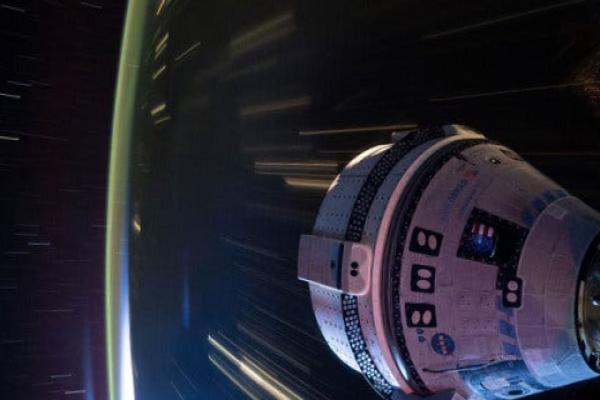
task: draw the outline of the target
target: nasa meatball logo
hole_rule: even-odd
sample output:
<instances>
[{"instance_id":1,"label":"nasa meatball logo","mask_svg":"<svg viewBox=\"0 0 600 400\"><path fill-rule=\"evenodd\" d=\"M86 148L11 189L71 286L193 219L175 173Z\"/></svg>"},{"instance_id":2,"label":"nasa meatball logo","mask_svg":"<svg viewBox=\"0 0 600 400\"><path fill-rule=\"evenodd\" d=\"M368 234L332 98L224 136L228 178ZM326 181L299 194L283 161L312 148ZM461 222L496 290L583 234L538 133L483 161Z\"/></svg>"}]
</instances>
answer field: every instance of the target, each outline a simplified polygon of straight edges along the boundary
<instances>
[{"instance_id":1,"label":"nasa meatball logo","mask_svg":"<svg viewBox=\"0 0 600 400\"><path fill-rule=\"evenodd\" d=\"M441 355L452 355L455 349L455 344L452 338L448 335L444 333L436 333L431 339L431 346L433 350L437 353Z\"/></svg>"}]
</instances>

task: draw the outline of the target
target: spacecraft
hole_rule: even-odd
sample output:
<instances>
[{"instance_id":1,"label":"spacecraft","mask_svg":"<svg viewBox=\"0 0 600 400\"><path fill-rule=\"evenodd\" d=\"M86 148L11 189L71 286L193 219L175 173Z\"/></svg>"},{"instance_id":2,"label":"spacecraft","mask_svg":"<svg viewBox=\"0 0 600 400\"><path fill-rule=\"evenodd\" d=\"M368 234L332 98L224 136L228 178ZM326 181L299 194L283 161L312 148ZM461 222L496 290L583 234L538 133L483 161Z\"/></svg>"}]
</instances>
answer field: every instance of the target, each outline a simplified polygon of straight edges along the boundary
<instances>
[{"instance_id":1,"label":"spacecraft","mask_svg":"<svg viewBox=\"0 0 600 400\"><path fill-rule=\"evenodd\" d=\"M512 150L465 126L448 125L393 134L391 144L372 147L353 159L334 180L321 204L312 234L301 236L298 259L298 278L308 283L314 314L325 341L342 362L363 375L375 391L385 398L514 399L595 377L600 371L600 214L535 169Z\"/></svg>"}]
</instances>

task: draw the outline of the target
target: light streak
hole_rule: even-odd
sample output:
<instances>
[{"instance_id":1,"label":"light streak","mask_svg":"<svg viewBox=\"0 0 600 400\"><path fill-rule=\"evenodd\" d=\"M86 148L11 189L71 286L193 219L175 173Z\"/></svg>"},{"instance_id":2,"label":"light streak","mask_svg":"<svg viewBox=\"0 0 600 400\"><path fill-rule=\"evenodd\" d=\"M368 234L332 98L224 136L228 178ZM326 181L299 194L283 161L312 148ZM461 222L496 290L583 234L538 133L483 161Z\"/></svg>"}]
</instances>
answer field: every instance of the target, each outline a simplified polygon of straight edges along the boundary
<instances>
[{"instance_id":1,"label":"light streak","mask_svg":"<svg viewBox=\"0 0 600 400\"><path fill-rule=\"evenodd\" d=\"M208 337L208 342L245 375L274 398L278 400L286 400L290 399L295 400L300 400L303 399L263 369L250 360L245 357L241 359L236 356L222 344L210 335Z\"/></svg>"},{"instance_id":2,"label":"light streak","mask_svg":"<svg viewBox=\"0 0 600 400\"><path fill-rule=\"evenodd\" d=\"M181 61L183 59L194 50L199 46L201 45L201 41L198 41L191 46L176 57L175 60L177 62Z\"/></svg>"},{"instance_id":3,"label":"light streak","mask_svg":"<svg viewBox=\"0 0 600 400\"><path fill-rule=\"evenodd\" d=\"M155 47L155 54L154 58L157 59L160 55L166 48L168 44L169 34L169 32L168 32L164 34Z\"/></svg>"},{"instance_id":4,"label":"light streak","mask_svg":"<svg viewBox=\"0 0 600 400\"><path fill-rule=\"evenodd\" d=\"M230 48L232 56L236 57L247 52L261 47L267 44L283 38L289 35L295 30L294 19L294 15L290 12L278 16L264 22L258 26L233 38L230 42Z\"/></svg>"},{"instance_id":5,"label":"light streak","mask_svg":"<svg viewBox=\"0 0 600 400\"><path fill-rule=\"evenodd\" d=\"M338 163L333 161L307 161L303 162L299 161L290 162L282 161L255 161L255 168L260 169L315 169L319 170L324 169L332 170L337 170L338 166Z\"/></svg>"},{"instance_id":6,"label":"light streak","mask_svg":"<svg viewBox=\"0 0 600 400\"><path fill-rule=\"evenodd\" d=\"M306 189L310 189L327 190L330 186L333 179L314 179L304 178L288 177L284 177L285 184L291 187L294 187Z\"/></svg>"},{"instance_id":7,"label":"light streak","mask_svg":"<svg viewBox=\"0 0 600 400\"><path fill-rule=\"evenodd\" d=\"M32 87L32 84L30 83L22 82L20 81L8 80L7 83L10 84L17 86Z\"/></svg>"},{"instance_id":8,"label":"light streak","mask_svg":"<svg viewBox=\"0 0 600 400\"><path fill-rule=\"evenodd\" d=\"M280 111L297 108L301 108L310 105L312 99L308 96L299 96L299 97L258 104L248 105L241 108L239 112L240 116L248 116L267 113L269 112Z\"/></svg>"},{"instance_id":9,"label":"light streak","mask_svg":"<svg viewBox=\"0 0 600 400\"><path fill-rule=\"evenodd\" d=\"M86 1L80 1L80 4L84 6L96 9L103 9L103 6L98 4L91 3Z\"/></svg>"},{"instance_id":10,"label":"light streak","mask_svg":"<svg viewBox=\"0 0 600 400\"><path fill-rule=\"evenodd\" d=\"M305 136L319 135L336 134L345 134L365 132L371 132L388 131L409 129L413 129L417 127L417 124L407 123L394 123L392 124L388 124L368 126L361 126L342 128L323 129L307 130L300 131L298 135Z\"/></svg>"},{"instance_id":11,"label":"light streak","mask_svg":"<svg viewBox=\"0 0 600 400\"><path fill-rule=\"evenodd\" d=\"M254 400L260 400L260 398L255 395L247 388L236 378L226 369L226 367L219 362L211 355L209 355L209 361L224 375L237 387L242 391L245 395Z\"/></svg>"},{"instance_id":12,"label":"light streak","mask_svg":"<svg viewBox=\"0 0 600 400\"><path fill-rule=\"evenodd\" d=\"M156 125L158 125L169 120L170 120L171 117L168 115L167 115L163 117L158 119L153 123Z\"/></svg>"},{"instance_id":13,"label":"light streak","mask_svg":"<svg viewBox=\"0 0 600 400\"><path fill-rule=\"evenodd\" d=\"M177 394L180 400L185 400L185 399L173 381L170 381L170 384L175 393Z\"/></svg>"},{"instance_id":14,"label":"light streak","mask_svg":"<svg viewBox=\"0 0 600 400\"><path fill-rule=\"evenodd\" d=\"M586 0L570 0L529 10L524 12L516 13L468 25L444 31L429 34L422 37L423 40L427 40L436 39L440 37L451 35L492 25L540 13L549 11L567 6L585 2Z\"/></svg>"},{"instance_id":15,"label":"light streak","mask_svg":"<svg viewBox=\"0 0 600 400\"><path fill-rule=\"evenodd\" d=\"M25 13L26 10L23 8L10 5L6 4L2 3L4 4L0 4L0 7L8 10L23 13Z\"/></svg>"},{"instance_id":16,"label":"light streak","mask_svg":"<svg viewBox=\"0 0 600 400\"><path fill-rule=\"evenodd\" d=\"M522 93L540 91L563 88L581 86L596 83L592 81L587 81L585 82L575 82L558 84L537 86L522 88L511 89L477 93L444 97L432 98L431 102L439 102L446 101L467 99L484 97Z\"/></svg>"},{"instance_id":17,"label":"light streak","mask_svg":"<svg viewBox=\"0 0 600 400\"><path fill-rule=\"evenodd\" d=\"M151 109L151 115L154 116L159 113L165 110L166 109L166 105L163 101L162 103L160 103Z\"/></svg>"},{"instance_id":18,"label":"light streak","mask_svg":"<svg viewBox=\"0 0 600 400\"><path fill-rule=\"evenodd\" d=\"M160 0L160 2L156 10L155 15L158 16L160 15L166 3L166 0Z\"/></svg>"},{"instance_id":19,"label":"light streak","mask_svg":"<svg viewBox=\"0 0 600 400\"><path fill-rule=\"evenodd\" d=\"M8 93L0 92L0 97L3 97L16 100L22 99L20 95Z\"/></svg>"},{"instance_id":20,"label":"light streak","mask_svg":"<svg viewBox=\"0 0 600 400\"><path fill-rule=\"evenodd\" d=\"M86 394L86 390L84 389L80 389L76 390L67 390L63 393L66 395L71 395Z\"/></svg>"},{"instance_id":21,"label":"light streak","mask_svg":"<svg viewBox=\"0 0 600 400\"><path fill-rule=\"evenodd\" d=\"M166 67L166 65L162 65L152 76L152 79L155 80L165 71Z\"/></svg>"},{"instance_id":22,"label":"light streak","mask_svg":"<svg viewBox=\"0 0 600 400\"><path fill-rule=\"evenodd\" d=\"M0 140L13 141L19 141L20 139L19 137L13 136L0 135Z\"/></svg>"}]
</instances>

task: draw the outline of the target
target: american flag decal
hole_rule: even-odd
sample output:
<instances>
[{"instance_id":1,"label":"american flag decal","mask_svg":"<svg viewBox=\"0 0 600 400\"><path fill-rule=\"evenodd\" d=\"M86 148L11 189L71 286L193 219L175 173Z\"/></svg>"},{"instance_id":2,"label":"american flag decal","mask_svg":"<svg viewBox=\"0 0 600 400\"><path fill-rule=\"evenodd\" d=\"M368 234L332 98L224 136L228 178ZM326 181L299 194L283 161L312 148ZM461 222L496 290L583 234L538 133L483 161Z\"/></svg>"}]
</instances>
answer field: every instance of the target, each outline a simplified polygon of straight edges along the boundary
<instances>
[{"instance_id":1,"label":"american flag decal","mask_svg":"<svg viewBox=\"0 0 600 400\"><path fill-rule=\"evenodd\" d=\"M472 227L471 233L490 238L495 239L496 235L496 233L494 227L493 227L481 222L475 222Z\"/></svg>"},{"instance_id":2,"label":"american flag decal","mask_svg":"<svg viewBox=\"0 0 600 400\"><path fill-rule=\"evenodd\" d=\"M470 251L474 256L481 257L492 258L495 254L497 239L497 232L494 226L492 226L484 222L479 221L475 221L471 228L471 234L469 240L468 247Z\"/></svg>"}]
</instances>

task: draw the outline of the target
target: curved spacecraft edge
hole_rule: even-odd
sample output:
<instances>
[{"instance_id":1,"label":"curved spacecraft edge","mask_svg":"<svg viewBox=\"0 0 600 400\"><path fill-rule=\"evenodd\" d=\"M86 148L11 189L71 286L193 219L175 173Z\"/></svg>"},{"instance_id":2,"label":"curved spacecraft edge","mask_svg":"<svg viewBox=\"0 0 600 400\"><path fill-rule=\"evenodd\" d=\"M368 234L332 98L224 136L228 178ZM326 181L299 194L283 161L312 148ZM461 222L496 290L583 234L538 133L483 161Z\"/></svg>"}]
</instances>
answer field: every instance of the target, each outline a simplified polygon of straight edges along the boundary
<instances>
[{"instance_id":1,"label":"curved spacecraft edge","mask_svg":"<svg viewBox=\"0 0 600 400\"><path fill-rule=\"evenodd\" d=\"M535 169L510 149L487 139L481 134L463 126L449 125L394 136L394 143L371 148L353 159L333 182L322 203L311 235L301 236L298 260L298 278L308 282L313 309L320 329L331 350L347 365L364 375L374 390L385 398L514 399L597 376L600 368L600 215Z\"/></svg>"}]
</instances>

